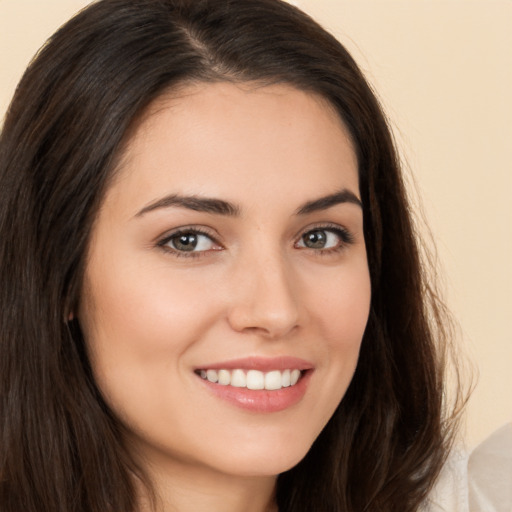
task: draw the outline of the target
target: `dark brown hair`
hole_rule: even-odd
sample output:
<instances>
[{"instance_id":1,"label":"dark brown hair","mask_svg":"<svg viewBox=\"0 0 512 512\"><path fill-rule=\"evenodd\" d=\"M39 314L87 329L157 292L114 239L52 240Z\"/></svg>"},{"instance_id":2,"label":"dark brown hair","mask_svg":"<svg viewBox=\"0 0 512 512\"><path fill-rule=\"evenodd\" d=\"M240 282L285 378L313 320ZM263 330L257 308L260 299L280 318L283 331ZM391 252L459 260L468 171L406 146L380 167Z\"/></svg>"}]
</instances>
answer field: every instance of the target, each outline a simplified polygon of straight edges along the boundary
<instances>
[{"instance_id":1,"label":"dark brown hair","mask_svg":"<svg viewBox=\"0 0 512 512\"><path fill-rule=\"evenodd\" d=\"M451 438L452 424L443 419L443 360L445 337L442 308L425 277L395 149L384 115L362 74L343 46L298 9L278 0L103 0L91 5L62 27L43 47L22 78L8 112L0 140L0 504L1 512L127 512L135 510L134 476L145 478L122 442L122 426L104 402L93 380L78 322L68 322L68 313L79 302L89 235L101 201L130 128L153 100L172 88L193 81L255 81L263 84L284 83L321 95L335 107L352 136L358 159L367 251L372 285L371 311L356 373L339 407L303 461L277 479L277 501L281 512L416 511L439 473Z\"/></svg>"}]
</instances>

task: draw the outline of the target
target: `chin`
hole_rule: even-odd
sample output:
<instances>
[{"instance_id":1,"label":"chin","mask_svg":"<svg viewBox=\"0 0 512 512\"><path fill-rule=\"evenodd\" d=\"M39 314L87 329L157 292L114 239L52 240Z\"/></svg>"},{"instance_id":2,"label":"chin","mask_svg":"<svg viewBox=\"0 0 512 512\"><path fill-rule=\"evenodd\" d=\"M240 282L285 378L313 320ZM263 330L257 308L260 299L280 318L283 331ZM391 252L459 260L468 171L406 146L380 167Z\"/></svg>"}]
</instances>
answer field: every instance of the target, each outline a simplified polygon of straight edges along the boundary
<instances>
[{"instance_id":1,"label":"chin","mask_svg":"<svg viewBox=\"0 0 512 512\"><path fill-rule=\"evenodd\" d=\"M303 443L297 443L286 439L277 443L273 444L254 443L252 446L244 448L239 445L233 444L230 452L221 464L224 466L221 470L226 473L247 477L261 477L276 476L291 469L299 463L307 454L311 446L312 442ZM221 459L217 459L218 464Z\"/></svg>"}]
</instances>

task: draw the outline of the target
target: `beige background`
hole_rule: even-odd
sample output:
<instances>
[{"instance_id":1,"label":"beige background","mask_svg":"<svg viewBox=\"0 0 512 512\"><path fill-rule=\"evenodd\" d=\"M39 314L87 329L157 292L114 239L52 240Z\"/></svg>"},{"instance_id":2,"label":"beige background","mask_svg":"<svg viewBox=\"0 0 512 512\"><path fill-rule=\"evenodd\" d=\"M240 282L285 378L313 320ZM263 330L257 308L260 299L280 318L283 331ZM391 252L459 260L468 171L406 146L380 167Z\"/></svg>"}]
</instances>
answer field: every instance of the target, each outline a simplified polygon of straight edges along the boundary
<instances>
[{"instance_id":1,"label":"beige background","mask_svg":"<svg viewBox=\"0 0 512 512\"><path fill-rule=\"evenodd\" d=\"M467 420L468 445L474 445L504 423L512 420L512 337L510 325L512 314L512 153L512 0L299 0L291 2L300 6L332 31L351 51L376 89L392 122L399 145L422 198L424 212L433 233L442 266L447 299L461 326L461 346L479 368L478 384L469 404ZM4 113L18 80L31 57L48 36L73 13L89 2L83 0L0 0L0 116Z\"/></svg>"}]
</instances>

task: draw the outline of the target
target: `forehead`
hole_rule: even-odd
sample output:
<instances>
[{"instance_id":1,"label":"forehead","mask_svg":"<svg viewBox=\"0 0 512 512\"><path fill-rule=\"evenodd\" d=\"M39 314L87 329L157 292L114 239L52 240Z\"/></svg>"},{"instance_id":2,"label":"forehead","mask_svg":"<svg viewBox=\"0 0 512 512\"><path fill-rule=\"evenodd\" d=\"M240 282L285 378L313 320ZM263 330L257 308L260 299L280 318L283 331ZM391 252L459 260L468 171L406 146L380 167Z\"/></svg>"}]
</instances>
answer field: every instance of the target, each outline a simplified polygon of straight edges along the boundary
<instances>
[{"instance_id":1,"label":"forehead","mask_svg":"<svg viewBox=\"0 0 512 512\"><path fill-rule=\"evenodd\" d=\"M254 84L211 83L187 86L162 96L150 105L133 130L123 152L116 182L131 196L131 202L140 203L159 193L200 194L220 197L237 202L267 195L269 201L282 198L284 194L299 201L307 200L308 194L319 195L331 193L336 189L348 187L358 194L357 160L348 131L334 108L320 96L302 91L288 85L258 86Z\"/></svg>"}]
</instances>

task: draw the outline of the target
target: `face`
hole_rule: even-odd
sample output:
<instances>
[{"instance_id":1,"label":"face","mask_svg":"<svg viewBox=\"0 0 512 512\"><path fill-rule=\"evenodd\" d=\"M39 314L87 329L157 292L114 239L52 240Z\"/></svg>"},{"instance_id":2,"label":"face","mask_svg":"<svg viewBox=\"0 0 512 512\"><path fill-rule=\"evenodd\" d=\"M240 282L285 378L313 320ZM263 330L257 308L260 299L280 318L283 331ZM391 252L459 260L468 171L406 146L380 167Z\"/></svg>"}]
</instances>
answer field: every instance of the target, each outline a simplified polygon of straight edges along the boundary
<instances>
[{"instance_id":1,"label":"face","mask_svg":"<svg viewBox=\"0 0 512 512\"><path fill-rule=\"evenodd\" d=\"M223 83L194 85L157 101L146 114L127 145L118 174L107 192L93 229L79 318L85 336L95 378L105 399L127 428L130 445L154 466L246 476L275 475L299 463L336 409L354 374L370 304L370 285L363 230L356 157L346 129L334 111L322 99L284 85L261 87Z\"/></svg>"}]
</instances>

